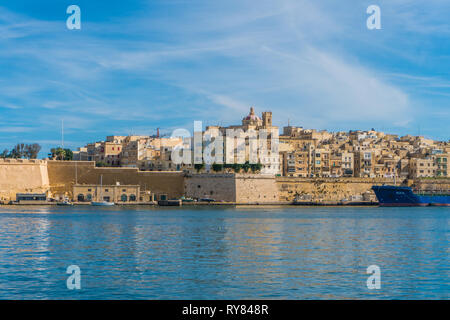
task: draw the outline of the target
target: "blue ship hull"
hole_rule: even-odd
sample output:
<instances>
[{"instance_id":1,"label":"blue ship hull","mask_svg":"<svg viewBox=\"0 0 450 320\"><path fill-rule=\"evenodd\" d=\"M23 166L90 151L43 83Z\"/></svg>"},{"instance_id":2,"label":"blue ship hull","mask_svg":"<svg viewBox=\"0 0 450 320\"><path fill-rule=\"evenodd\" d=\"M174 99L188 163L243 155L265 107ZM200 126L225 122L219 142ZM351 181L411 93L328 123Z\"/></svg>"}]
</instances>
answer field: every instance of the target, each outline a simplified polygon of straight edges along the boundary
<instances>
[{"instance_id":1,"label":"blue ship hull","mask_svg":"<svg viewBox=\"0 0 450 320\"><path fill-rule=\"evenodd\" d=\"M450 206L450 194L435 194L419 195L414 193L410 187L390 186L373 186L372 189L375 193L379 202L380 206Z\"/></svg>"}]
</instances>

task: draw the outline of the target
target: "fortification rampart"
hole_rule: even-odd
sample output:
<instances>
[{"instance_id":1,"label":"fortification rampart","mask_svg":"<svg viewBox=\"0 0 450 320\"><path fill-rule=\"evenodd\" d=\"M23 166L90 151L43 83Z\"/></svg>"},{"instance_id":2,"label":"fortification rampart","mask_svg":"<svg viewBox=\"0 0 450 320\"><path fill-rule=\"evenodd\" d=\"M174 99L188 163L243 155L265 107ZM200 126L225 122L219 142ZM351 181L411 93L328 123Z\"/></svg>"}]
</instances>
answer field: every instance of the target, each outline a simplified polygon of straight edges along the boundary
<instances>
[{"instance_id":1,"label":"fortification rampart","mask_svg":"<svg viewBox=\"0 0 450 320\"><path fill-rule=\"evenodd\" d=\"M79 161L48 161L48 173L51 193L58 197L65 195L72 199L73 186L75 183L80 184L99 184L101 175L104 184L114 185L119 182L122 185L139 185L142 191L150 191L157 195L164 194L171 198L180 198L184 193L184 188L183 184L184 176L182 172L173 172L139 171L138 168L131 168L95 167L95 162Z\"/></svg>"},{"instance_id":2,"label":"fortification rampart","mask_svg":"<svg viewBox=\"0 0 450 320\"><path fill-rule=\"evenodd\" d=\"M185 176L184 185L185 193L187 197L202 199L200 198L209 198L229 202L236 202L236 193L235 174L190 174Z\"/></svg>"},{"instance_id":3,"label":"fortification rampart","mask_svg":"<svg viewBox=\"0 0 450 320\"><path fill-rule=\"evenodd\" d=\"M276 183L275 177L270 175L246 174L237 174L236 177L236 203L271 203L279 201L279 194L278 189Z\"/></svg>"},{"instance_id":4,"label":"fortification rampart","mask_svg":"<svg viewBox=\"0 0 450 320\"><path fill-rule=\"evenodd\" d=\"M364 197L364 200L375 200L371 187L378 184L393 184L393 179L347 178L317 178L277 177L261 175L228 173L216 174L185 174L181 172L172 172L140 171L136 168L95 167L95 162L79 161L57 161L10 159L0 159L0 200L4 202L15 200L16 193L46 193L50 196L57 197L67 196L73 200L73 184L99 184L102 175L104 185L114 185L118 182L122 185L139 185L141 191L149 191L158 197L163 194L170 198L178 198L184 195L188 197L199 198L210 198L223 201L241 203L252 203L291 202L297 197L312 201L340 201L344 199L351 200ZM417 188L427 190L450 190L450 179L420 179L410 182Z\"/></svg>"},{"instance_id":5,"label":"fortification rampart","mask_svg":"<svg viewBox=\"0 0 450 320\"><path fill-rule=\"evenodd\" d=\"M190 174L185 177L185 192L187 197L198 198L211 198L217 201L233 202L240 203L255 203L278 202L278 193L274 177L261 175L249 174L242 174L226 173L224 174Z\"/></svg>"},{"instance_id":6,"label":"fortification rampart","mask_svg":"<svg viewBox=\"0 0 450 320\"><path fill-rule=\"evenodd\" d=\"M15 201L16 199L16 193L46 193L49 189L49 181L47 171L47 162L42 160L10 159L0 159L0 201L4 202Z\"/></svg>"},{"instance_id":7,"label":"fortification rampart","mask_svg":"<svg viewBox=\"0 0 450 320\"><path fill-rule=\"evenodd\" d=\"M450 177L446 178L424 178L414 181L412 185L415 189L427 191L450 191Z\"/></svg>"},{"instance_id":8,"label":"fortification rampart","mask_svg":"<svg viewBox=\"0 0 450 320\"><path fill-rule=\"evenodd\" d=\"M344 199L351 200L357 198L362 198L359 200L375 200L375 196L371 188L373 185L388 184L392 184L394 180L383 178L309 178L287 177L277 177L276 180L279 192L280 201L293 201L297 196L306 200L317 201L340 201Z\"/></svg>"}]
</instances>

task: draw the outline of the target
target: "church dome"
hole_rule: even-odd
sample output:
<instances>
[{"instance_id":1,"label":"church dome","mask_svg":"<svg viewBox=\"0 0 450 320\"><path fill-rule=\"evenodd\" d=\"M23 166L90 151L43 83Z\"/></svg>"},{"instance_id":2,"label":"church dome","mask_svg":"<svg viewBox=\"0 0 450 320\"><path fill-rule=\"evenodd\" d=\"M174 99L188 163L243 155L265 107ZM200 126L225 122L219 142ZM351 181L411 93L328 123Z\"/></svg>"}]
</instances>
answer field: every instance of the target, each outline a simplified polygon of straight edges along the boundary
<instances>
[{"instance_id":1,"label":"church dome","mask_svg":"<svg viewBox=\"0 0 450 320\"><path fill-rule=\"evenodd\" d=\"M255 108L251 107L250 110L249 116L248 114L243 120L244 121L253 121L258 122L256 121L261 121L261 117L260 119L256 114L255 116L254 109Z\"/></svg>"}]
</instances>

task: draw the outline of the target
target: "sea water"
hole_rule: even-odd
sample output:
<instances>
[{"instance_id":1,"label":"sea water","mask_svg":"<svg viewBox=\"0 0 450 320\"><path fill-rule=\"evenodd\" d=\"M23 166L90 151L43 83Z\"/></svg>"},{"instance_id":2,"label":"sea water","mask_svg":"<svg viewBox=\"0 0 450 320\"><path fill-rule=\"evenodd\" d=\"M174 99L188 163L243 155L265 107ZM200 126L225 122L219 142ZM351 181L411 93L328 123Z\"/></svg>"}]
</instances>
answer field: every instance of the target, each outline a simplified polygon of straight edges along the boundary
<instances>
[{"instance_id":1,"label":"sea water","mask_svg":"<svg viewBox=\"0 0 450 320\"><path fill-rule=\"evenodd\" d=\"M0 299L448 299L450 295L449 227L450 208L308 207L298 206L286 207L206 206L165 207L137 206L110 207L0 206ZM380 289L369 289L367 267L379 266ZM71 272L67 273L69 265L78 267L80 290L69 286Z\"/></svg>"}]
</instances>

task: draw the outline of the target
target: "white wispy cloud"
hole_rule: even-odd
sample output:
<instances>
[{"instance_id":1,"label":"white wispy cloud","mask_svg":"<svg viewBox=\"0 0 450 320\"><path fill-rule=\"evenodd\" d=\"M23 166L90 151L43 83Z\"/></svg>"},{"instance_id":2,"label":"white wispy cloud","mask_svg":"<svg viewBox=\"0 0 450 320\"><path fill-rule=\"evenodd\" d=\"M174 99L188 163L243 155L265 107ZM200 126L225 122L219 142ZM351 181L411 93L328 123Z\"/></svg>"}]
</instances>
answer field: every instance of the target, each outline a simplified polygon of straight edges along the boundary
<instances>
[{"instance_id":1,"label":"white wispy cloud","mask_svg":"<svg viewBox=\"0 0 450 320\"><path fill-rule=\"evenodd\" d=\"M0 132L7 133L15 133L28 132L32 131L32 128L30 127L12 126L0 126Z\"/></svg>"},{"instance_id":2,"label":"white wispy cloud","mask_svg":"<svg viewBox=\"0 0 450 320\"><path fill-rule=\"evenodd\" d=\"M381 1L383 30L378 33L369 33L365 28L365 9L369 3L354 2L350 4L327 1L316 2L301 0L259 1L257 5L251 0L230 1L163 2L171 13L170 17L157 16L149 9L134 17L115 17L111 23L84 22L81 32L73 33L51 22L34 19L0 8L0 31L4 31L0 45L8 50L0 51L0 61L16 61L18 71L12 70L6 79L0 75L0 94L6 105L42 111L42 115L33 118L42 127L47 127L65 117L75 130L126 131L126 126L145 131L147 126L139 121L147 121L149 129L163 122L168 127L190 123L201 116L211 122L238 122L253 104L258 111L272 110L277 124L286 124L289 117L291 124L324 128L344 125L351 129L368 126L372 123L389 127L408 126L425 108L411 103L413 91L408 81L426 83L429 77L398 70L368 57L364 49L377 51L379 60L382 51L390 58L417 64L424 58L406 50L412 45L395 32L413 32L422 25L422 33L446 31L442 12L435 10L426 11L419 17L422 6L416 1L397 0ZM449 79L436 79L428 85L445 89ZM431 7L448 6L443 1L431 0ZM38 32L49 32L49 37L34 37ZM404 8L411 9L408 14L402 14ZM414 26L411 19L416 19L419 23Z\"/></svg>"}]
</instances>

